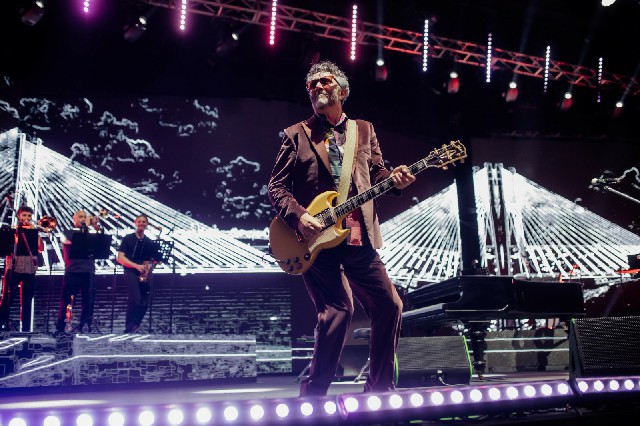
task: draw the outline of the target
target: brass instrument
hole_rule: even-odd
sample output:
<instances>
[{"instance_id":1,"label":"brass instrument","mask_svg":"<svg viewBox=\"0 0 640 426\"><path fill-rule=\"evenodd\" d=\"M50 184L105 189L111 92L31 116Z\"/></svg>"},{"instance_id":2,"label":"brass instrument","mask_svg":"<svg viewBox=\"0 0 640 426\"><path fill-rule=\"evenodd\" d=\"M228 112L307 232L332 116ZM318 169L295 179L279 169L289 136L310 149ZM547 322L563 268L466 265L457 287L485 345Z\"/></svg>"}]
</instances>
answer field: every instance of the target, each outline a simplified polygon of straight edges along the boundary
<instances>
[{"instance_id":1,"label":"brass instrument","mask_svg":"<svg viewBox=\"0 0 640 426\"><path fill-rule=\"evenodd\" d=\"M48 216L43 216L38 222L37 228L42 232L49 233L53 232L56 229L57 225L57 221L54 217Z\"/></svg>"},{"instance_id":2,"label":"brass instrument","mask_svg":"<svg viewBox=\"0 0 640 426\"><path fill-rule=\"evenodd\" d=\"M157 262L153 261L144 261L143 264L144 268L145 268L143 272L142 271L139 277L139 282L147 282L149 279L154 268Z\"/></svg>"}]
</instances>

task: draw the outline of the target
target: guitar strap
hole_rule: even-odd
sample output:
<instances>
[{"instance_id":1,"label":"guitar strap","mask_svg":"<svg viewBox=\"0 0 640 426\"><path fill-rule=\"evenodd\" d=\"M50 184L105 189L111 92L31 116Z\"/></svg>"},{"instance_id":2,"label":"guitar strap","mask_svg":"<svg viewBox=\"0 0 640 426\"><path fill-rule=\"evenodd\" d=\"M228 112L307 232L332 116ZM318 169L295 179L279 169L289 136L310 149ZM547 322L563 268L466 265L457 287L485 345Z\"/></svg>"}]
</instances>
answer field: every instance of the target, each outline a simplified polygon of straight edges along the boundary
<instances>
[{"instance_id":1,"label":"guitar strap","mask_svg":"<svg viewBox=\"0 0 640 426\"><path fill-rule=\"evenodd\" d=\"M346 141L344 147L344 152L340 179L338 189L337 205L343 203L347 198L351 182L351 178L357 138L357 123L353 120L347 120L346 125Z\"/></svg>"}]
</instances>

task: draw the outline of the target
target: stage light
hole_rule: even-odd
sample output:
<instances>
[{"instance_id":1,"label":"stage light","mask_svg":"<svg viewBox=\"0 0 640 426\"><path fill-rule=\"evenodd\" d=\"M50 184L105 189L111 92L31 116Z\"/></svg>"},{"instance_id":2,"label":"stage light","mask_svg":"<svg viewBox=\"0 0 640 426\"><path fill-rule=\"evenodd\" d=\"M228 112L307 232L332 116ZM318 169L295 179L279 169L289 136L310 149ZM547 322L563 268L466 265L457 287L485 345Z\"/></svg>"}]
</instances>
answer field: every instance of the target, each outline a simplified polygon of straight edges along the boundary
<instances>
[{"instance_id":1,"label":"stage light","mask_svg":"<svg viewBox=\"0 0 640 426\"><path fill-rule=\"evenodd\" d=\"M280 418L284 418L288 416L290 411L288 406L286 404L282 403L276 406L276 413Z\"/></svg>"},{"instance_id":2,"label":"stage light","mask_svg":"<svg viewBox=\"0 0 640 426\"><path fill-rule=\"evenodd\" d=\"M304 402L300 407L300 411L303 415L307 417L313 414L314 408L313 410L313 405L308 402Z\"/></svg>"},{"instance_id":3,"label":"stage light","mask_svg":"<svg viewBox=\"0 0 640 426\"><path fill-rule=\"evenodd\" d=\"M84 0L83 3L83 9L84 13L89 13L90 9L90 4L91 4L90 0Z\"/></svg>"},{"instance_id":4,"label":"stage light","mask_svg":"<svg viewBox=\"0 0 640 426\"><path fill-rule=\"evenodd\" d=\"M427 71L428 63L428 57L429 35L429 19L425 19L424 23L423 40L423 54L422 71L425 72Z\"/></svg>"},{"instance_id":5,"label":"stage light","mask_svg":"<svg viewBox=\"0 0 640 426\"><path fill-rule=\"evenodd\" d=\"M492 52L492 35L490 32L488 35L487 49L486 64L486 83L490 83L491 81L491 74Z\"/></svg>"},{"instance_id":6,"label":"stage light","mask_svg":"<svg viewBox=\"0 0 640 426\"><path fill-rule=\"evenodd\" d=\"M550 58L550 46L546 47L545 57L544 78L544 93L547 93L549 78Z\"/></svg>"},{"instance_id":7,"label":"stage light","mask_svg":"<svg viewBox=\"0 0 640 426\"><path fill-rule=\"evenodd\" d=\"M501 397L501 393L499 389L495 388L490 388L488 393L490 398L490 399L495 401L500 399Z\"/></svg>"},{"instance_id":8,"label":"stage light","mask_svg":"<svg viewBox=\"0 0 640 426\"><path fill-rule=\"evenodd\" d=\"M506 393L508 398L513 400L514 399L518 398L519 394L518 389L512 386L506 389Z\"/></svg>"},{"instance_id":9,"label":"stage light","mask_svg":"<svg viewBox=\"0 0 640 426\"><path fill-rule=\"evenodd\" d=\"M563 100L561 101L560 108L561 111L567 111L571 108L573 101L571 92L566 92L563 97Z\"/></svg>"},{"instance_id":10,"label":"stage light","mask_svg":"<svg viewBox=\"0 0 640 426\"><path fill-rule=\"evenodd\" d=\"M44 14L44 1L39 0L34 2L30 2L29 6L28 6L20 10L21 15L21 19L22 23L32 26L36 25L42 18Z\"/></svg>"},{"instance_id":11,"label":"stage light","mask_svg":"<svg viewBox=\"0 0 640 426\"><path fill-rule=\"evenodd\" d=\"M602 0L601 3L602 6L606 7L610 6L615 3L616 0Z\"/></svg>"},{"instance_id":12,"label":"stage light","mask_svg":"<svg viewBox=\"0 0 640 426\"><path fill-rule=\"evenodd\" d=\"M183 423L184 419L184 414L182 410L177 408L174 408L169 411L167 415L167 419L170 425L179 425Z\"/></svg>"},{"instance_id":13,"label":"stage light","mask_svg":"<svg viewBox=\"0 0 640 426\"><path fill-rule=\"evenodd\" d=\"M456 390L452 392L450 396L452 402L457 403L455 404L460 403L464 400L464 396L463 395L460 391Z\"/></svg>"},{"instance_id":14,"label":"stage light","mask_svg":"<svg viewBox=\"0 0 640 426\"><path fill-rule=\"evenodd\" d=\"M357 5L353 5L352 12L352 19L351 38L350 59L355 62L356 56L356 50L357 28Z\"/></svg>"},{"instance_id":15,"label":"stage light","mask_svg":"<svg viewBox=\"0 0 640 426\"><path fill-rule=\"evenodd\" d=\"M553 393L553 389L548 384L544 384L541 388L541 393L545 396L549 396Z\"/></svg>"},{"instance_id":16,"label":"stage light","mask_svg":"<svg viewBox=\"0 0 640 426\"><path fill-rule=\"evenodd\" d=\"M367 400L367 407L372 411L376 411L380 409L382 404L382 403L381 399L377 396L373 395L374 396L370 396Z\"/></svg>"},{"instance_id":17,"label":"stage light","mask_svg":"<svg viewBox=\"0 0 640 426\"><path fill-rule=\"evenodd\" d=\"M557 387L557 391L562 395L567 395L570 391L570 390L569 386L565 383L559 383Z\"/></svg>"},{"instance_id":18,"label":"stage light","mask_svg":"<svg viewBox=\"0 0 640 426\"><path fill-rule=\"evenodd\" d=\"M43 421L43 426L59 426L61 425L61 421L60 420L57 416L49 415Z\"/></svg>"},{"instance_id":19,"label":"stage light","mask_svg":"<svg viewBox=\"0 0 640 426\"><path fill-rule=\"evenodd\" d=\"M458 92L460 84L459 79L458 73L455 71L451 71L449 77L449 79L447 85L447 92L450 94L454 94Z\"/></svg>"},{"instance_id":20,"label":"stage light","mask_svg":"<svg viewBox=\"0 0 640 426\"><path fill-rule=\"evenodd\" d=\"M439 392L435 392L431 394L431 403L434 405L442 405L444 402L444 396Z\"/></svg>"},{"instance_id":21,"label":"stage light","mask_svg":"<svg viewBox=\"0 0 640 426\"><path fill-rule=\"evenodd\" d=\"M624 105L622 101L617 101L619 102L616 102L615 107L617 108L621 108L619 109L623 108Z\"/></svg>"},{"instance_id":22,"label":"stage light","mask_svg":"<svg viewBox=\"0 0 640 426\"><path fill-rule=\"evenodd\" d=\"M76 420L76 425L79 426L92 426L94 422L93 423L93 418L89 414L83 413L78 416Z\"/></svg>"},{"instance_id":23,"label":"stage light","mask_svg":"<svg viewBox=\"0 0 640 426\"><path fill-rule=\"evenodd\" d=\"M273 0L272 4L271 19L270 23L269 44L274 46L275 42L276 20L277 16L277 0Z\"/></svg>"},{"instance_id":24,"label":"stage light","mask_svg":"<svg viewBox=\"0 0 640 426\"><path fill-rule=\"evenodd\" d=\"M517 100L518 94L518 87L516 82L515 81L511 81L508 88L507 92L505 96L505 101L508 102L513 102Z\"/></svg>"},{"instance_id":25,"label":"stage light","mask_svg":"<svg viewBox=\"0 0 640 426\"><path fill-rule=\"evenodd\" d=\"M234 421L238 418L239 414L239 413L238 409L234 406L229 406L227 407L226 407L223 413L224 417L227 421Z\"/></svg>"},{"instance_id":26,"label":"stage light","mask_svg":"<svg viewBox=\"0 0 640 426\"><path fill-rule=\"evenodd\" d=\"M378 59L376 63L375 72L375 80L381 82L383 82L387 80L388 75L388 71L383 59Z\"/></svg>"},{"instance_id":27,"label":"stage light","mask_svg":"<svg viewBox=\"0 0 640 426\"><path fill-rule=\"evenodd\" d=\"M477 389L473 389L470 393L469 396L472 401L477 402L481 401L483 397L481 391Z\"/></svg>"},{"instance_id":28,"label":"stage light","mask_svg":"<svg viewBox=\"0 0 640 426\"><path fill-rule=\"evenodd\" d=\"M147 18L144 16L139 16L136 21L131 24L126 25L124 28L124 36L125 40L132 42L137 40L143 35L146 30L147 26Z\"/></svg>"},{"instance_id":29,"label":"stage light","mask_svg":"<svg viewBox=\"0 0 640 426\"><path fill-rule=\"evenodd\" d=\"M612 391L616 391L620 389L620 383L616 380L611 380L609 383L609 389Z\"/></svg>"},{"instance_id":30,"label":"stage light","mask_svg":"<svg viewBox=\"0 0 640 426\"><path fill-rule=\"evenodd\" d=\"M155 421L155 417L152 411L148 410L143 410L138 416L138 423L142 426L149 426L153 425Z\"/></svg>"},{"instance_id":31,"label":"stage light","mask_svg":"<svg viewBox=\"0 0 640 426\"><path fill-rule=\"evenodd\" d=\"M188 0L181 0L180 13L179 23L179 27L181 31L185 31L186 27L187 6L187 4Z\"/></svg>"},{"instance_id":32,"label":"stage light","mask_svg":"<svg viewBox=\"0 0 640 426\"><path fill-rule=\"evenodd\" d=\"M17 418L13 418L9 421L8 426L25 426L27 425L24 419L15 417Z\"/></svg>"},{"instance_id":33,"label":"stage light","mask_svg":"<svg viewBox=\"0 0 640 426\"><path fill-rule=\"evenodd\" d=\"M108 425L111 426L123 426L125 423L125 418L123 414L119 412L112 412L108 417Z\"/></svg>"},{"instance_id":34,"label":"stage light","mask_svg":"<svg viewBox=\"0 0 640 426\"><path fill-rule=\"evenodd\" d=\"M526 385L524 389L524 395L528 397L533 397L536 395L536 391L534 387L530 385Z\"/></svg>"},{"instance_id":35,"label":"stage light","mask_svg":"<svg viewBox=\"0 0 640 426\"><path fill-rule=\"evenodd\" d=\"M262 419L265 413L263 407L259 405L255 405L250 408L250 409L249 413L251 418L255 421Z\"/></svg>"},{"instance_id":36,"label":"stage light","mask_svg":"<svg viewBox=\"0 0 640 426\"><path fill-rule=\"evenodd\" d=\"M337 411L337 406L335 402L331 401L326 401L323 407L326 413L330 415L332 415L336 413Z\"/></svg>"},{"instance_id":37,"label":"stage light","mask_svg":"<svg viewBox=\"0 0 640 426\"><path fill-rule=\"evenodd\" d=\"M394 409L398 409L402 407L403 403L402 397L398 394L394 394L389 397L389 403L390 407Z\"/></svg>"},{"instance_id":38,"label":"stage light","mask_svg":"<svg viewBox=\"0 0 640 426\"><path fill-rule=\"evenodd\" d=\"M597 89L597 103L601 103L601 90L603 74L603 59L601 56L598 61L598 69L597 78L598 84Z\"/></svg>"},{"instance_id":39,"label":"stage light","mask_svg":"<svg viewBox=\"0 0 640 426\"><path fill-rule=\"evenodd\" d=\"M414 407L419 407L423 405L424 401L424 400L423 396L419 393L414 393L410 395L409 399L411 403Z\"/></svg>"},{"instance_id":40,"label":"stage light","mask_svg":"<svg viewBox=\"0 0 640 426\"><path fill-rule=\"evenodd\" d=\"M212 413L210 409L205 407L200 407L196 412L196 421L199 423L203 424L208 423L211 421L212 417Z\"/></svg>"},{"instance_id":41,"label":"stage light","mask_svg":"<svg viewBox=\"0 0 640 426\"><path fill-rule=\"evenodd\" d=\"M344 406L347 412L353 412L357 411L359 405L357 399L353 397L349 397L344 400Z\"/></svg>"}]
</instances>

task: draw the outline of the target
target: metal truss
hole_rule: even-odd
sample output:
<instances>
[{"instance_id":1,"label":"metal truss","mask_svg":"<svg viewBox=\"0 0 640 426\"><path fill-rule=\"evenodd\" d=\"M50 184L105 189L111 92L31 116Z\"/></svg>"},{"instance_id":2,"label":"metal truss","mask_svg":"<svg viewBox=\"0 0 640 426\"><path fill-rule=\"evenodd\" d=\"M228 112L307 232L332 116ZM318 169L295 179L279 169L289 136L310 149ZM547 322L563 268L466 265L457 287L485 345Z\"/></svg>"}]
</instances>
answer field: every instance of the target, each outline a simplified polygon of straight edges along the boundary
<instances>
[{"instance_id":1,"label":"metal truss","mask_svg":"<svg viewBox=\"0 0 640 426\"><path fill-rule=\"evenodd\" d=\"M277 30L293 31L313 34L320 37L351 43L351 18L335 16L279 4L276 25ZM549 81L560 81L573 85L625 92L630 95L640 95L640 82L637 78L603 71L601 83L598 82L598 73L596 69L553 60L549 64ZM272 2L261 0L189 0L189 13L231 20L268 27L270 25ZM424 38L422 33L365 22L358 22L357 44L376 46L382 41L384 49L414 55L422 56ZM448 57L459 63L486 68L487 47L483 45L441 37L429 34L429 56L437 59ZM491 67L495 70L510 70L517 74L544 79L545 58L494 48L492 52ZM138 2L164 8L177 9L180 2L176 0L137 0Z\"/></svg>"}]
</instances>

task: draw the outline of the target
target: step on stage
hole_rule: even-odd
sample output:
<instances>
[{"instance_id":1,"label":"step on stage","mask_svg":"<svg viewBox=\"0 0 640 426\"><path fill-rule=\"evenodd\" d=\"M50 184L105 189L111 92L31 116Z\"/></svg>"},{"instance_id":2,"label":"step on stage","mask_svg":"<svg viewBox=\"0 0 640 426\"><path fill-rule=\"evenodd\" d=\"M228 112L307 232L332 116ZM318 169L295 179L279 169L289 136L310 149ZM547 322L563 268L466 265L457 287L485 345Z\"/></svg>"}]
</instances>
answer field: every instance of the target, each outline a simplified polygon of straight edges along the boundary
<instances>
[{"instance_id":1,"label":"step on stage","mask_svg":"<svg viewBox=\"0 0 640 426\"><path fill-rule=\"evenodd\" d=\"M251 336L146 335L142 334L108 335L77 334L60 336L14 333L0 337L0 425L111 425L286 424L293 425L316 424L499 424L515 421L521 424L600 424L640 416L640 375L572 378L569 370L525 371L516 365L504 368L505 373L485 374L483 381L474 374L466 384L403 388L394 393L362 394L363 380L356 382L350 372L336 379L325 397L298 398L298 377L293 374L258 374L255 338ZM494 353L504 357L504 347L493 346ZM582 371L588 376L588 358ZM496 345L507 336L496 336Z\"/></svg>"}]
</instances>

